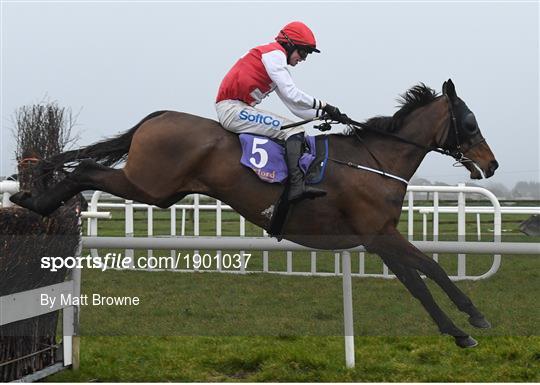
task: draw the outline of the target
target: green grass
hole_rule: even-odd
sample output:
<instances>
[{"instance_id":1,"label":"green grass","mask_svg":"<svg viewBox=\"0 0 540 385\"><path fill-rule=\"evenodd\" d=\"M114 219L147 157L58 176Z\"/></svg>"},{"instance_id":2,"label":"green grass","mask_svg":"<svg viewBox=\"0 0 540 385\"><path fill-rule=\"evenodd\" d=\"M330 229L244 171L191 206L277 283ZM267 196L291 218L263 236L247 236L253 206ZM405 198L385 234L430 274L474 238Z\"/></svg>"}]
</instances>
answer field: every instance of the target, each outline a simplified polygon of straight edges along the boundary
<instances>
[{"instance_id":1,"label":"green grass","mask_svg":"<svg viewBox=\"0 0 540 385\"><path fill-rule=\"evenodd\" d=\"M495 276L485 281L457 283L494 324L491 330L477 330L468 325L465 315L457 311L442 291L431 282L427 282L437 301L458 326L471 333L481 344L474 349L463 350L456 347L451 337L438 335L436 327L421 306L398 281L367 278L353 280L356 357L356 369L344 369L341 279L334 277L292 277L264 274L246 274L190 273L83 270L82 293L121 296L140 296L141 304L136 307L108 307L86 306L81 309L81 370L65 371L48 378L49 381L214 381L389 382L427 381L484 382L539 382L540 364L539 310L537 299L540 287L540 259L536 256L503 256L502 266ZM540 241L517 232L518 219L502 224L508 230L502 239L514 241ZM468 271L481 273L490 266L490 256L469 256L467 264ZM101 221L100 235L123 235L122 221ZM237 215L224 213L223 235L238 235ZM201 214L201 234L213 234L216 230L214 213ZM163 212L155 211L154 234L168 234L169 224ZM451 217L441 216L441 233L449 239L455 239L456 226ZM310 271L308 253L294 253L294 270ZM334 253L324 253L317 263L319 270L334 271ZM284 270L287 266L284 252L270 257L270 270ZM146 235L145 212L137 212L136 236ZM368 272L381 272L381 264L377 257L367 255ZM441 263L450 273L456 270L455 256L440 256ZM493 239L486 216L483 220L483 240ZM250 268L259 270L262 266L260 254L254 253ZM261 230L246 222L246 234L260 236ZM468 231L475 234L475 217L468 217ZM406 214L399 227L406 230ZM357 258L353 258L353 271L358 269ZM115 219L123 218L122 212L114 212ZM159 251L154 255L169 255L169 251ZM421 232L421 223L417 222L414 229ZM188 223L188 235L192 230L192 224ZM417 232L415 239L423 238Z\"/></svg>"},{"instance_id":2,"label":"green grass","mask_svg":"<svg viewBox=\"0 0 540 385\"><path fill-rule=\"evenodd\" d=\"M278 382L538 382L540 378L540 337L487 337L480 346L470 350L458 350L447 337L355 337L357 367L351 370L345 369L343 363L343 337L256 337L83 337L81 343L81 369L77 371L65 371L47 379L51 381L117 382L122 381L229 382L257 382L261 381Z\"/></svg>"},{"instance_id":3,"label":"green grass","mask_svg":"<svg viewBox=\"0 0 540 385\"><path fill-rule=\"evenodd\" d=\"M310 335L317 336L340 335L342 331L342 285L340 277L294 277L254 274L243 275L211 273L188 273L84 270L82 292L88 294L98 293L105 296L139 296L139 306L87 306L82 309L81 334L91 336L145 335L152 336L245 336L262 335L271 336L288 335L301 336ZM458 286L471 297L494 324L494 328L486 331L478 331L469 326L464 315L457 311L443 292L431 282L427 282L436 299L457 323L479 337L490 335L537 335L540 311L536 300L539 286L540 262L538 258L522 256L507 258L496 276L483 282L459 282ZM391 281L369 278L353 280L355 334L376 336L437 335L437 329L421 306L396 279Z\"/></svg>"}]
</instances>

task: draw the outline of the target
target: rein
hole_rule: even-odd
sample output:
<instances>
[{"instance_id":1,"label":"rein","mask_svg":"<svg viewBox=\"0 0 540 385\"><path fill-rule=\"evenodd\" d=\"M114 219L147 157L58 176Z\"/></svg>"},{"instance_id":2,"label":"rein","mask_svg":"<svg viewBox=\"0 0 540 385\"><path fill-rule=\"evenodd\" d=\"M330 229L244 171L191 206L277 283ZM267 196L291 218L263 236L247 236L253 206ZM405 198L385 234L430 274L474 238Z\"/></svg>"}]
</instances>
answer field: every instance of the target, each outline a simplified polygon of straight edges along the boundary
<instances>
[{"instance_id":1,"label":"rein","mask_svg":"<svg viewBox=\"0 0 540 385\"><path fill-rule=\"evenodd\" d=\"M472 162L474 166L478 168L472 160L464 156L459 138L459 132L455 115L449 97L445 93L445 97L448 103L448 109L450 117L451 125L448 129L453 131L455 135L456 147L452 150L440 147L423 145L389 132L374 129L366 124L355 121L349 118L343 123L353 130L356 138L359 142L363 144L368 152L378 165L379 169L375 169L350 162L343 161L331 158L329 159L339 164L376 173L402 182L408 184L409 182L403 178L385 172L382 165L375 155L371 152L357 131L361 130L368 131L375 134L388 137L388 138L421 148L427 152L436 152L453 158L457 161L453 165L456 167L467 162ZM320 125L325 127L325 130L329 128L330 124L341 123L339 122L329 121L328 116L325 115L311 119L282 127L287 128L296 126L317 120L322 120L325 122ZM470 146L468 150L486 141L483 138Z\"/></svg>"}]
</instances>

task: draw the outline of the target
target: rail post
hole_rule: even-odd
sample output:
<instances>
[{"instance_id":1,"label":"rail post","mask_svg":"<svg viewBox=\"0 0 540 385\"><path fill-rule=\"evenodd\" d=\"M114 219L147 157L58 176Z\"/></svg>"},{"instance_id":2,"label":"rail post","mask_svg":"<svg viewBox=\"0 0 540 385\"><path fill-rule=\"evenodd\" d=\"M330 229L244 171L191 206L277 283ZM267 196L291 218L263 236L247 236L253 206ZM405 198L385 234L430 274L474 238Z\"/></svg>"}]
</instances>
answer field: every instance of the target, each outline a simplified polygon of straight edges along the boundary
<instances>
[{"instance_id":1,"label":"rail post","mask_svg":"<svg viewBox=\"0 0 540 385\"><path fill-rule=\"evenodd\" d=\"M343 292L344 320L345 355L346 367L352 369L355 365L354 335L353 320L352 289L350 251L341 251L342 261L342 270Z\"/></svg>"}]
</instances>

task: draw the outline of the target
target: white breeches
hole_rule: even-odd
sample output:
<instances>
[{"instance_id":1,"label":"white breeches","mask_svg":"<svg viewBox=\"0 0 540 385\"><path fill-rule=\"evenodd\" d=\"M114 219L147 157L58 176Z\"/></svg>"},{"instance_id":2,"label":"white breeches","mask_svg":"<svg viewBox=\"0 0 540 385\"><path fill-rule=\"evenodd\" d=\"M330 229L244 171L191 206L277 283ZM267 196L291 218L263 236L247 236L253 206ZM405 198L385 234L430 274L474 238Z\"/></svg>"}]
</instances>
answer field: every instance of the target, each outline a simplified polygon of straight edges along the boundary
<instances>
[{"instance_id":1,"label":"white breeches","mask_svg":"<svg viewBox=\"0 0 540 385\"><path fill-rule=\"evenodd\" d=\"M260 135L280 140L284 140L293 135L304 132L304 127L299 126L283 130L281 130L281 126L293 123L293 121L270 112L255 108L241 101L235 100L225 100L216 104L216 109L219 122L227 130L237 134L248 133Z\"/></svg>"}]
</instances>

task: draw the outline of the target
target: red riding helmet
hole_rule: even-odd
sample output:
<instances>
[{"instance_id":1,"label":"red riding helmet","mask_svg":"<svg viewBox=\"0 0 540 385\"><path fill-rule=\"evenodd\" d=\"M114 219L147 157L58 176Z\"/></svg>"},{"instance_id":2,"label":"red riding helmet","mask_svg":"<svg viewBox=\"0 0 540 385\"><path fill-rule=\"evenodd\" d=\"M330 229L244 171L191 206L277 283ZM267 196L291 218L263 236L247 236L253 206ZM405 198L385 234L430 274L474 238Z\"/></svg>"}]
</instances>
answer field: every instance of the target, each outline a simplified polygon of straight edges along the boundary
<instances>
[{"instance_id":1,"label":"red riding helmet","mask_svg":"<svg viewBox=\"0 0 540 385\"><path fill-rule=\"evenodd\" d=\"M316 47L316 41L313 33L310 28L303 23L298 21L293 21L282 28L282 29L275 38L276 41L281 42L289 43L295 46L306 48L311 52L321 53Z\"/></svg>"}]
</instances>

